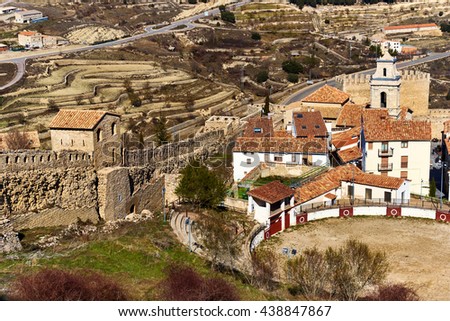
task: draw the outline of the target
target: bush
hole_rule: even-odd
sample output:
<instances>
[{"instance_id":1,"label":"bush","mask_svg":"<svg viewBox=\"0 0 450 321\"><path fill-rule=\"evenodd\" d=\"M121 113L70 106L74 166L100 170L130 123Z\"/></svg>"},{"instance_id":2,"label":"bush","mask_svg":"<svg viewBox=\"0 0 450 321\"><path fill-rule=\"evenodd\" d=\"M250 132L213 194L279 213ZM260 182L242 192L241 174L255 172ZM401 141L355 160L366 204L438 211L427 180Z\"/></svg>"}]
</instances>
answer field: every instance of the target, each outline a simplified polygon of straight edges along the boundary
<instances>
[{"instance_id":1,"label":"bush","mask_svg":"<svg viewBox=\"0 0 450 321\"><path fill-rule=\"evenodd\" d=\"M253 32L251 36L252 39L257 41L261 40L261 35L257 32Z\"/></svg>"},{"instance_id":2,"label":"bush","mask_svg":"<svg viewBox=\"0 0 450 321\"><path fill-rule=\"evenodd\" d=\"M298 75L296 74L289 73L287 76L287 80L292 83L298 83L299 79Z\"/></svg>"},{"instance_id":3,"label":"bush","mask_svg":"<svg viewBox=\"0 0 450 321\"><path fill-rule=\"evenodd\" d=\"M268 71L266 70L261 70L261 72L260 70L256 76L256 80L258 83L262 83L268 80L269 76Z\"/></svg>"},{"instance_id":4,"label":"bush","mask_svg":"<svg viewBox=\"0 0 450 321\"><path fill-rule=\"evenodd\" d=\"M11 286L12 292L10 299L14 300L29 301L121 301L128 299L123 289L113 281L98 273L91 271L87 271L75 273L56 269L45 269L33 274L20 276Z\"/></svg>"},{"instance_id":5,"label":"bush","mask_svg":"<svg viewBox=\"0 0 450 321\"><path fill-rule=\"evenodd\" d=\"M363 298L360 300L369 301L416 301L420 299L414 289L404 284L386 284L388 285L383 285L378 288L378 291L373 294Z\"/></svg>"},{"instance_id":6,"label":"bush","mask_svg":"<svg viewBox=\"0 0 450 321\"><path fill-rule=\"evenodd\" d=\"M201 276L195 271L192 268L180 265L172 264L166 270L166 277L160 284L162 299L172 301L235 301L239 300L236 289L230 284L224 280L217 278L206 279Z\"/></svg>"},{"instance_id":7,"label":"bush","mask_svg":"<svg viewBox=\"0 0 450 321\"><path fill-rule=\"evenodd\" d=\"M229 11L221 11L221 18L222 20L227 22L234 23L236 22L234 13Z\"/></svg>"},{"instance_id":8,"label":"bush","mask_svg":"<svg viewBox=\"0 0 450 321\"><path fill-rule=\"evenodd\" d=\"M287 60L282 63L282 68L286 73L297 74L303 72L303 67L298 61L294 60Z\"/></svg>"}]
</instances>

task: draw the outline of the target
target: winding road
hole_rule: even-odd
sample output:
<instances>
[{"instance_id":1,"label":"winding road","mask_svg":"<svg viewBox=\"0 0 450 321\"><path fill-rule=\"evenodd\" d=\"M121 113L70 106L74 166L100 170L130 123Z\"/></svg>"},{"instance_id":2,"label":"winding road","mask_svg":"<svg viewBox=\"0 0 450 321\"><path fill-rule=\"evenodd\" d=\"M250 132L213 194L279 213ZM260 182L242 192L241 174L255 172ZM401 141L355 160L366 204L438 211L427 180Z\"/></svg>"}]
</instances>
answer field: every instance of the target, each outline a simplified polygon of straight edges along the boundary
<instances>
[{"instance_id":1,"label":"winding road","mask_svg":"<svg viewBox=\"0 0 450 321\"><path fill-rule=\"evenodd\" d=\"M152 25L145 28L143 33L136 35L116 40L94 45L79 46L75 48L56 48L53 50L42 52L29 52L19 57L8 57L2 58L0 54L0 63L12 63L17 65L17 71L14 78L7 84L0 87L0 91L9 88L21 80L24 74L26 60L45 57L54 55L74 53L98 49L125 44L131 42L147 37L160 34L163 34L175 31L184 31L191 30L197 26L192 22L204 17L207 12L208 16L217 14L220 12L218 8L215 8L193 16L175 21L169 24L162 24ZM236 8L238 8L252 1L250 0L245 0L231 5ZM10 0L4 3L0 6L5 5L13 0Z\"/></svg>"}]
</instances>

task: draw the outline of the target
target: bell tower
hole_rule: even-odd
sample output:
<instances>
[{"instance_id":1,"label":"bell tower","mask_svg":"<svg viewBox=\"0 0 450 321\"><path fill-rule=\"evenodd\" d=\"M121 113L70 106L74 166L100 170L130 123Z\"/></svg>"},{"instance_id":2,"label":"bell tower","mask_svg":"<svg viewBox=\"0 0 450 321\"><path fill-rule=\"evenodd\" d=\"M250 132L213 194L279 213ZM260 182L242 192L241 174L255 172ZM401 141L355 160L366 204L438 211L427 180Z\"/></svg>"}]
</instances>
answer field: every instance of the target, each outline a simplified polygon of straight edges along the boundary
<instances>
[{"instance_id":1,"label":"bell tower","mask_svg":"<svg viewBox=\"0 0 450 321\"><path fill-rule=\"evenodd\" d=\"M386 51L382 57L377 60L377 65L375 73L371 77L370 83L371 97L371 108L387 108L390 114L397 114L400 107L400 94L401 76L396 67L396 58L392 56Z\"/></svg>"}]
</instances>

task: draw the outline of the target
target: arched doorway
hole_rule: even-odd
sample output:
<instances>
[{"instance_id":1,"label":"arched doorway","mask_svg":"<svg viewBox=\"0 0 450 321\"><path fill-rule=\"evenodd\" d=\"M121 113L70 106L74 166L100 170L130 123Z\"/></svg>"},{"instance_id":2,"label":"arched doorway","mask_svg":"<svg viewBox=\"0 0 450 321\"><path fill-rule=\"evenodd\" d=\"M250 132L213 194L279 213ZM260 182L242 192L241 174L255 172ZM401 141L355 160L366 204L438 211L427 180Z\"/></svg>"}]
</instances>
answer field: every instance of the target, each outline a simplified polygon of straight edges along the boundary
<instances>
[{"instance_id":1,"label":"arched doorway","mask_svg":"<svg viewBox=\"0 0 450 321\"><path fill-rule=\"evenodd\" d=\"M387 94L385 92L381 92L380 97L380 107L385 108L387 107Z\"/></svg>"}]
</instances>

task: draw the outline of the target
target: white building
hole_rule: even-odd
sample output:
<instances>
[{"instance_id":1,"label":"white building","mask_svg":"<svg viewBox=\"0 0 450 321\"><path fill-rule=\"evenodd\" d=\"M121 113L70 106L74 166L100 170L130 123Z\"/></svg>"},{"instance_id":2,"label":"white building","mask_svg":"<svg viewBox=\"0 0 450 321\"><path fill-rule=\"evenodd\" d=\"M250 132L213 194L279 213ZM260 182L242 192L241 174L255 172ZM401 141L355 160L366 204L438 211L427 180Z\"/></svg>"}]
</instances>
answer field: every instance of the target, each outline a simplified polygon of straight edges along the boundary
<instances>
[{"instance_id":1,"label":"white building","mask_svg":"<svg viewBox=\"0 0 450 321\"><path fill-rule=\"evenodd\" d=\"M55 47L60 44L68 42L64 38L52 36L44 35L40 33L33 31L23 31L18 34L18 43L26 48L41 48L45 47L47 48L51 47Z\"/></svg>"},{"instance_id":2,"label":"white building","mask_svg":"<svg viewBox=\"0 0 450 321\"><path fill-rule=\"evenodd\" d=\"M410 182L406 179L391 177L385 177L381 175L370 174L362 172L359 168L351 164L334 168L296 189L295 195L296 211L299 214L304 206L312 204L329 206L334 204L336 200L345 199L351 200L356 199L378 203L383 202L397 204L409 202L410 196Z\"/></svg>"},{"instance_id":3,"label":"white building","mask_svg":"<svg viewBox=\"0 0 450 321\"><path fill-rule=\"evenodd\" d=\"M389 50L396 51L397 53L401 53L402 49L402 46L400 42L396 41L385 41L383 42L382 43L382 48L386 50L386 51Z\"/></svg>"},{"instance_id":4,"label":"white building","mask_svg":"<svg viewBox=\"0 0 450 321\"><path fill-rule=\"evenodd\" d=\"M243 136L238 138L235 146L233 150L233 176L235 181L239 181L246 176L249 172L262 163L270 163L281 164L289 166L302 165L322 166L329 163L328 155L329 147L329 141L328 132L319 112L294 113L294 121L292 124L292 131L274 131L271 118L258 117L250 119L244 131Z\"/></svg>"},{"instance_id":5,"label":"white building","mask_svg":"<svg viewBox=\"0 0 450 321\"><path fill-rule=\"evenodd\" d=\"M31 23L33 20L43 18L43 16L42 12L35 10L23 10L25 11L20 11L15 13L15 22L18 23Z\"/></svg>"},{"instance_id":6,"label":"white building","mask_svg":"<svg viewBox=\"0 0 450 321\"><path fill-rule=\"evenodd\" d=\"M443 35L440 29L435 23L429 23L427 24L413 24L407 25L391 26L387 26L383 28L384 34L388 36L389 35L412 33L420 35L439 36Z\"/></svg>"},{"instance_id":7,"label":"white building","mask_svg":"<svg viewBox=\"0 0 450 321\"><path fill-rule=\"evenodd\" d=\"M269 227L270 234L272 235L289 227L295 224L295 214L293 209L294 205L294 190L284 185L278 181L275 181L251 190L247 193L249 197L248 202L248 214L253 216L255 220Z\"/></svg>"},{"instance_id":8,"label":"white building","mask_svg":"<svg viewBox=\"0 0 450 321\"><path fill-rule=\"evenodd\" d=\"M9 6L5 7L7 6L3 7L0 7L0 14L10 14L16 11L18 9L15 7Z\"/></svg>"}]
</instances>

